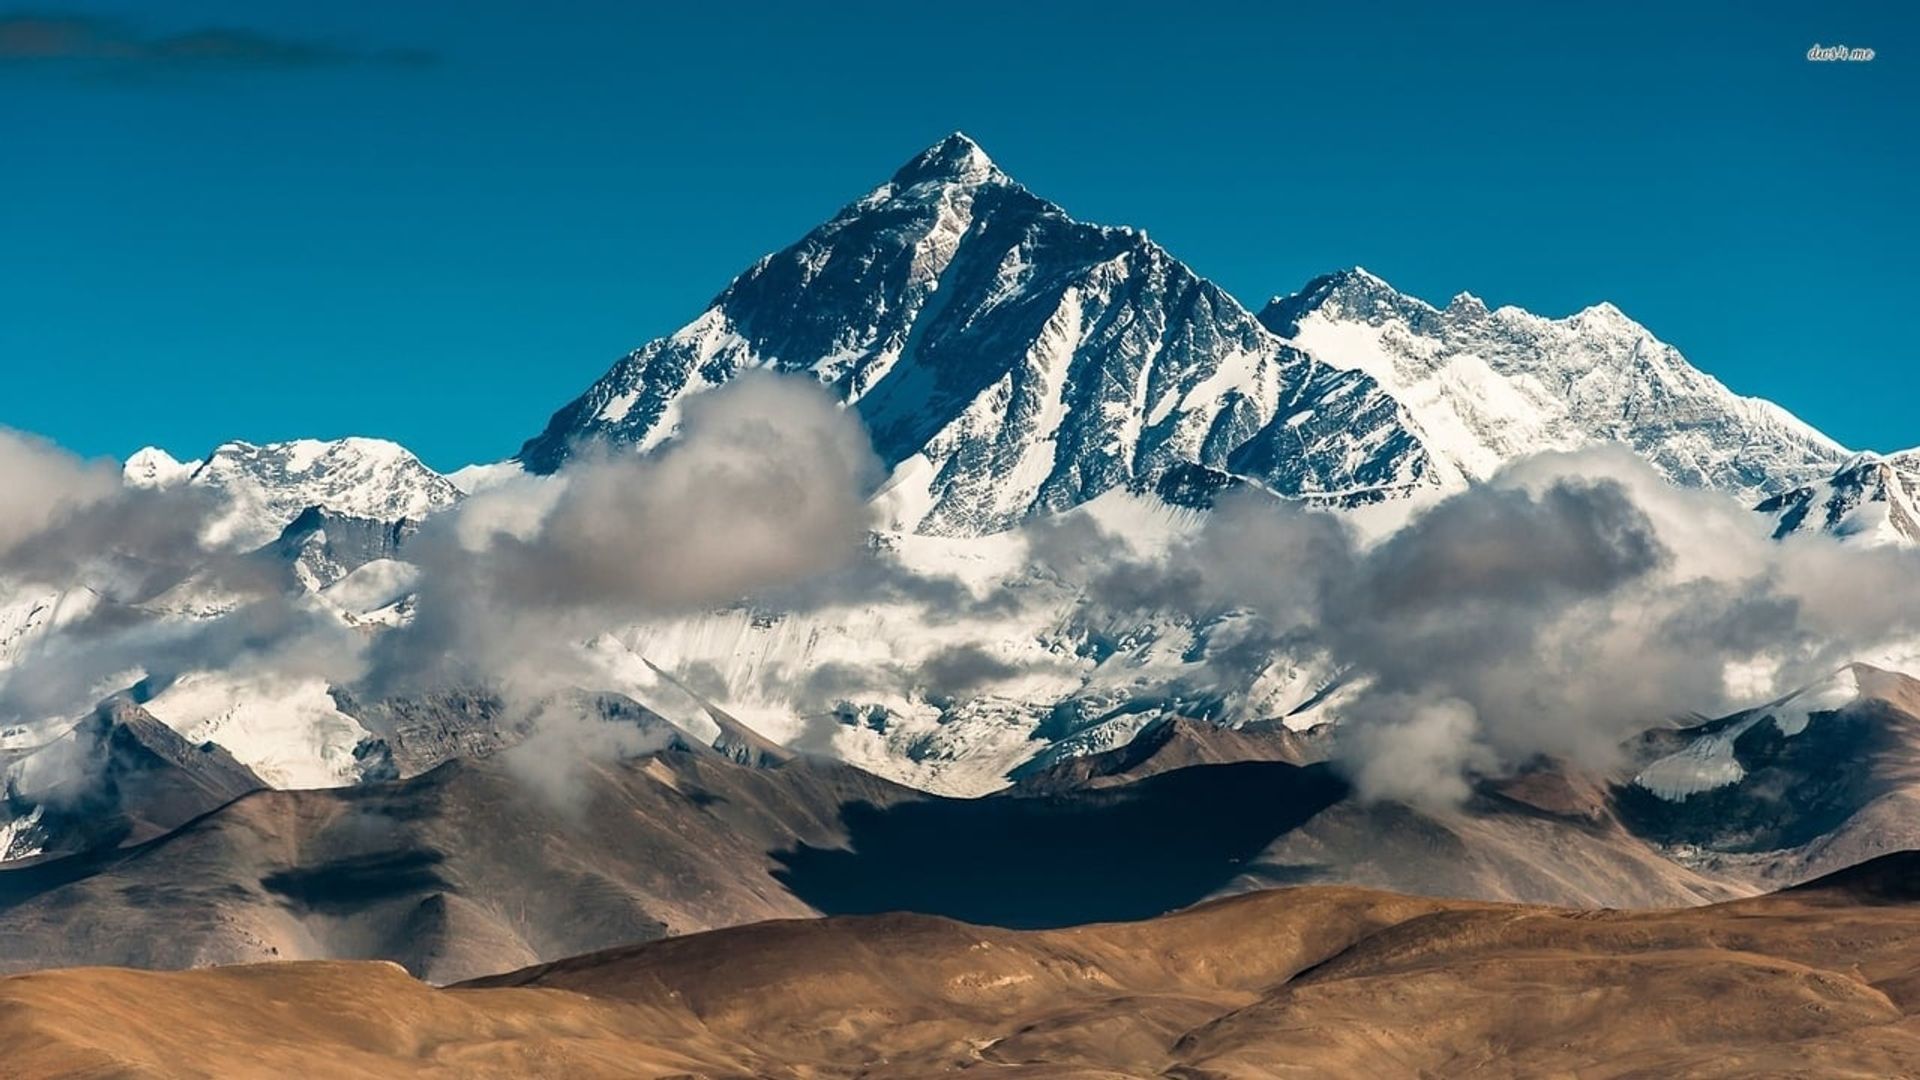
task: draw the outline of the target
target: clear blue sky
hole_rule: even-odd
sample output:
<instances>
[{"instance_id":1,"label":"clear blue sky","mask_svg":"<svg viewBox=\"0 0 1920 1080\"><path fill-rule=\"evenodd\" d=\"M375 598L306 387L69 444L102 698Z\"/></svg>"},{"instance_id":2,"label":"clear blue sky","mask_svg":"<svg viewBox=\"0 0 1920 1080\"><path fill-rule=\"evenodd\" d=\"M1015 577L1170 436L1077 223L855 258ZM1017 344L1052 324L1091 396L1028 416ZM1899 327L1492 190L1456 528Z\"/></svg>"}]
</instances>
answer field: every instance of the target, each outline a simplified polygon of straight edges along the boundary
<instances>
[{"instance_id":1,"label":"clear blue sky","mask_svg":"<svg viewBox=\"0 0 1920 1080\"><path fill-rule=\"evenodd\" d=\"M370 434L402 440L439 468L505 456L625 350L679 326L759 254L787 244L947 131L967 130L1014 176L1083 219L1137 225L1252 306L1319 273L1355 263L1436 302L1462 291L1556 315L1608 298L1738 390L1771 396L1849 445L1888 449L1920 443L1914 330L1920 309L1920 4L1428 4L1051 2L511 3L489 0L309 3L36 0L26 21L0 3L0 423L41 432L85 453L122 455L149 441L195 457L223 439ZM1808 63L1813 43L1875 48L1872 63Z\"/></svg>"}]
</instances>

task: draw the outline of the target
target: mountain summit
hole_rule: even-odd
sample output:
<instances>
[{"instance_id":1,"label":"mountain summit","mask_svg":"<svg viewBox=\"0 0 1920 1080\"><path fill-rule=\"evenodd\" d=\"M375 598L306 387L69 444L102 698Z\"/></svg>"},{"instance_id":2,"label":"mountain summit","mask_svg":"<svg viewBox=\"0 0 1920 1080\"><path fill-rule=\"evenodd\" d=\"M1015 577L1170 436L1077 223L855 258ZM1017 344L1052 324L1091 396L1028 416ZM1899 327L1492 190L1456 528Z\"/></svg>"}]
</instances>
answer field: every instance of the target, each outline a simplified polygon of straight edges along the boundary
<instances>
[{"instance_id":1,"label":"mountain summit","mask_svg":"<svg viewBox=\"0 0 1920 1080\"><path fill-rule=\"evenodd\" d=\"M1012 182L977 143L963 133L955 132L927 149L900 168L889 182L895 190L907 189L921 183L972 184Z\"/></svg>"}]
</instances>

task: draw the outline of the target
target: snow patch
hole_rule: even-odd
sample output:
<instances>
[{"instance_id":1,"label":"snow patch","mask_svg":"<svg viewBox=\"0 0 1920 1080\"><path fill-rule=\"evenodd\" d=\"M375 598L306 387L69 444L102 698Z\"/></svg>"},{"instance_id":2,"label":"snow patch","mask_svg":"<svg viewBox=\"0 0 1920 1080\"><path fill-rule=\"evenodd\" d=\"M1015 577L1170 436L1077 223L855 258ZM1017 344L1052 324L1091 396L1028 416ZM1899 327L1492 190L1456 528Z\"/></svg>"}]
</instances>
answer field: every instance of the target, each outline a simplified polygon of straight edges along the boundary
<instances>
[{"instance_id":1,"label":"snow patch","mask_svg":"<svg viewBox=\"0 0 1920 1080\"><path fill-rule=\"evenodd\" d=\"M1694 794L1736 784L1746 776L1745 770L1734 755L1734 741L1762 719L1755 714L1716 733L1702 736L1682 750L1649 764L1634 779L1635 783L1662 799L1679 802Z\"/></svg>"},{"instance_id":2,"label":"snow patch","mask_svg":"<svg viewBox=\"0 0 1920 1080\"><path fill-rule=\"evenodd\" d=\"M352 751L371 735L357 720L337 709L323 679L246 678L229 672L194 672L182 676L144 705L148 712L191 742L215 742L272 787L294 789L337 787L357 782L362 767Z\"/></svg>"}]
</instances>

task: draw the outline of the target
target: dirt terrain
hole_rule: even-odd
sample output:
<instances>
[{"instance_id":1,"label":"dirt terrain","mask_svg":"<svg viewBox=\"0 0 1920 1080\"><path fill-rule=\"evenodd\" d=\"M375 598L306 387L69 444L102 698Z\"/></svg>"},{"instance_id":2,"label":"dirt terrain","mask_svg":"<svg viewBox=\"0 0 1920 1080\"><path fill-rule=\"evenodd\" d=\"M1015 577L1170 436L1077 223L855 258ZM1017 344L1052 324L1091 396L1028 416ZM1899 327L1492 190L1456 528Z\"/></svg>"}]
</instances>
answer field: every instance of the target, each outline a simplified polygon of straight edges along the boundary
<instances>
[{"instance_id":1,"label":"dirt terrain","mask_svg":"<svg viewBox=\"0 0 1920 1080\"><path fill-rule=\"evenodd\" d=\"M1028 1077L1613 1076L1891 1076L1920 1074L1920 853L1899 853L1781 893L1701 907L1647 911L1581 910L1429 899L1347 887L1304 887L1245 894L1145 921L1032 931L985 928L920 914L773 921L650 942L437 990L385 962L302 962L158 973L111 969L51 971L0 979L0 1044L9 1076L359 1076L920 1077L951 1072Z\"/></svg>"}]
</instances>

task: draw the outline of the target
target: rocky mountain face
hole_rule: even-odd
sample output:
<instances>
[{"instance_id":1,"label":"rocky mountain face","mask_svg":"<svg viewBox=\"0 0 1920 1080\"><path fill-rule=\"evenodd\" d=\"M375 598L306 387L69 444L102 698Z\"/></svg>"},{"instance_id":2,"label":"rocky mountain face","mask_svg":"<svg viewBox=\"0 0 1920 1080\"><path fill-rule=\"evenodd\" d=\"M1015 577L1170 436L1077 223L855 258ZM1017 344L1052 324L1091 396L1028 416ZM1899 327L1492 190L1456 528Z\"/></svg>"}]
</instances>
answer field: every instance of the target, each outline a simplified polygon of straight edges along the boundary
<instances>
[{"instance_id":1,"label":"rocky mountain face","mask_svg":"<svg viewBox=\"0 0 1920 1080\"><path fill-rule=\"evenodd\" d=\"M1631 779L1617 788L1614 797L1626 825L1684 863L1714 874L1745 876L1772 886L1801 880L1920 843L1920 784L1920 680L1856 663L1827 680L1781 700L1692 727L1646 733L1635 748L1639 763Z\"/></svg>"},{"instance_id":2,"label":"rocky mountain face","mask_svg":"<svg viewBox=\"0 0 1920 1080\"><path fill-rule=\"evenodd\" d=\"M1755 508L1775 521L1774 537L1825 533L1859 545L1920 545L1920 450L1883 457L1869 452L1853 456L1828 477L1770 497Z\"/></svg>"},{"instance_id":3,"label":"rocky mountain face","mask_svg":"<svg viewBox=\"0 0 1920 1080\"><path fill-rule=\"evenodd\" d=\"M1611 304L1602 303L1560 320L1542 317L1511 306L1494 309L1465 292L1441 309L1399 292L1376 276L1357 268L1317 278L1298 293L1272 300L1260 314L1262 324L1317 359L1339 368L1367 373L1402 405L1412 435L1428 450L1449 482L1480 479L1514 456L1605 441L1626 443L1678 485L1727 491L1750 503L1823 477L1848 456L1845 449L1771 402L1735 394Z\"/></svg>"},{"instance_id":4,"label":"rocky mountain face","mask_svg":"<svg viewBox=\"0 0 1920 1080\"><path fill-rule=\"evenodd\" d=\"M129 699L112 699L46 745L0 751L0 792L0 862L89 852L143 842L179 826L265 784L218 744L190 742Z\"/></svg>"},{"instance_id":5,"label":"rocky mountain face","mask_svg":"<svg viewBox=\"0 0 1920 1080\"><path fill-rule=\"evenodd\" d=\"M1238 303L1135 230L1079 223L1008 178L973 141L957 134L923 152L874 192L741 275L691 324L628 355L520 450L521 463L548 473L588 443L651 446L672 433L681 400L751 367L812 373L862 415L893 475L885 492L894 526L947 536L985 533L1125 487L1196 503L1233 481L1250 481L1282 495L1347 506L1480 479L1520 455L1614 440L1631 446L1678 484L1724 490L1751 503L1817 480L1847 459L1843 448L1772 403L1735 394L1608 303L1556 320L1462 296L1438 309L1359 269L1324 276L1251 318Z\"/></svg>"},{"instance_id":6,"label":"rocky mountain face","mask_svg":"<svg viewBox=\"0 0 1920 1080\"><path fill-rule=\"evenodd\" d=\"M258 551L256 556L284 569L290 588L308 592L320 592L371 562L398 559L403 542L417 529L417 519L375 520L345 515L318 505L308 507L287 524L275 540Z\"/></svg>"},{"instance_id":7,"label":"rocky mountain face","mask_svg":"<svg viewBox=\"0 0 1920 1080\"><path fill-rule=\"evenodd\" d=\"M1151 488L1181 465L1245 477L1281 494L1340 503L1371 501L1432 483L1431 464L1394 403L1365 373L1334 369L1278 342L1236 301L1136 230L1083 224L1011 180L970 139L956 134L915 157L884 184L796 243L743 272L693 323L626 356L521 449L520 460L532 471L552 472L585 443L652 446L673 431L680 401L752 367L813 374L860 414L893 476L888 488L896 526L930 534L971 535L1003 529L1034 513L1064 509L1118 487Z\"/></svg>"}]
</instances>

